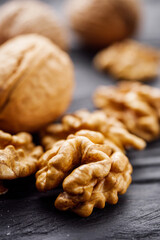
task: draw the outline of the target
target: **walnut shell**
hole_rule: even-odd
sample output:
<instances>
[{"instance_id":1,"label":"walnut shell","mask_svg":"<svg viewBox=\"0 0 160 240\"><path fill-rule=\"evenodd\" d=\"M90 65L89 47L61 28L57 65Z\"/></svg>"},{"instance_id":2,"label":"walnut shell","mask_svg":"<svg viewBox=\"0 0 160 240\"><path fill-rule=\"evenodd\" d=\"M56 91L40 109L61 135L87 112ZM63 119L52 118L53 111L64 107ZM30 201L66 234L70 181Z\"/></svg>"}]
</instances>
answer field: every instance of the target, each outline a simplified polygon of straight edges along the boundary
<instances>
[{"instance_id":1,"label":"walnut shell","mask_svg":"<svg viewBox=\"0 0 160 240\"><path fill-rule=\"evenodd\" d=\"M0 43L2 43L9 39L22 34L35 33L40 34L50 39L60 47L63 49L66 49L68 44L66 40L66 36L65 31L61 25L60 25L56 15L47 5L41 2L37 1L21 1L15 0L17 1L12 1L5 4L0 8Z\"/></svg>"},{"instance_id":2,"label":"walnut shell","mask_svg":"<svg viewBox=\"0 0 160 240\"><path fill-rule=\"evenodd\" d=\"M90 1L82 0L80 1L70 0L67 5L71 24L71 26L81 37L84 42L88 45L100 48L112 43L123 39L128 37L133 34L137 27L139 22L139 6L138 1L134 0L100 0L102 1L96 0L88 0Z\"/></svg>"},{"instance_id":3,"label":"walnut shell","mask_svg":"<svg viewBox=\"0 0 160 240\"><path fill-rule=\"evenodd\" d=\"M33 34L26 35L22 35L8 41L0 47L0 125L2 130L12 132L27 131L31 132L36 130L60 116L67 108L71 100L73 89L73 67L70 59L67 53L66 53L61 50L48 39L39 35Z\"/></svg>"}]
</instances>

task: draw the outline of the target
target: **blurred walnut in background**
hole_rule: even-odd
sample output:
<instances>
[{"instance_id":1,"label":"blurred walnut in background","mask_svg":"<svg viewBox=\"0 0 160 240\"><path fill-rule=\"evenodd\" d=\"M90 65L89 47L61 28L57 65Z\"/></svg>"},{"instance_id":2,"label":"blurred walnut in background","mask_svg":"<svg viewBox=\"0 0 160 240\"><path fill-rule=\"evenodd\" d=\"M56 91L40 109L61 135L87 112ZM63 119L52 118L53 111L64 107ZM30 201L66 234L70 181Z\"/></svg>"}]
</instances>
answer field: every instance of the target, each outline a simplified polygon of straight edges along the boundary
<instances>
[{"instance_id":1,"label":"blurred walnut in background","mask_svg":"<svg viewBox=\"0 0 160 240\"><path fill-rule=\"evenodd\" d=\"M71 26L81 37L85 44L99 48L104 47L116 41L118 41L128 37L134 33L137 28L139 21L139 6L138 1L134 0L100 0L102 1L96 0L87 0L89 1L83 0L79 1L73 0L68 1L68 10L70 18Z\"/></svg>"},{"instance_id":2,"label":"blurred walnut in background","mask_svg":"<svg viewBox=\"0 0 160 240\"><path fill-rule=\"evenodd\" d=\"M157 76L159 71L160 59L160 54L158 50L152 47L145 45L142 44L132 40L127 39L121 42L116 43L105 49L101 51L95 56L94 60L94 64L97 69L107 71L116 78L119 79L127 80L132 81L143 81L150 80Z\"/></svg>"},{"instance_id":3,"label":"blurred walnut in background","mask_svg":"<svg viewBox=\"0 0 160 240\"><path fill-rule=\"evenodd\" d=\"M12 39L0 46L0 123L1 129L11 132L28 131L30 132L35 131L46 124L54 120L62 114L68 107L72 97L73 87L73 68L72 63L67 53L64 52L48 39L42 36L34 34L29 34L27 35L22 35Z\"/></svg>"},{"instance_id":4,"label":"blurred walnut in background","mask_svg":"<svg viewBox=\"0 0 160 240\"><path fill-rule=\"evenodd\" d=\"M6 41L9 39L21 34L33 33L37 33L49 38L62 49L67 49L67 44L65 31L59 22L54 12L50 10L49 6L41 2L37 1L23 1L17 0L5 3L0 9L0 44Z\"/></svg>"}]
</instances>

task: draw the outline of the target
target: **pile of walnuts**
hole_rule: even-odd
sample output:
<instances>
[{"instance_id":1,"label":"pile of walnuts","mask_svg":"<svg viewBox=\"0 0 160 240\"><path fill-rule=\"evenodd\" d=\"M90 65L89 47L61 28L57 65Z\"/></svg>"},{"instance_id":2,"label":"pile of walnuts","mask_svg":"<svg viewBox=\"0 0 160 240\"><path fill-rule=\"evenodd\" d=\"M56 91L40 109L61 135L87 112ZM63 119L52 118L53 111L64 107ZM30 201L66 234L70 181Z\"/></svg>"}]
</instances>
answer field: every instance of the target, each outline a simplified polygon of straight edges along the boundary
<instances>
[{"instance_id":1,"label":"pile of walnuts","mask_svg":"<svg viewBox=\"0 0 160 240\"><path fill-rule=\"evenodd\" d=\"M66 111L72 98L74 82L73 64L68 54L58 48L55 43L63 49L67 49L67 44L63 29L59 25L56 19L48 7L38 2L26 1L14 1L0 8L1 17L0 22L0 43L4 43L0 48L0 178L0 194L5 194L8 190L5 186L5 180L11 180L35 174L36 178L36 187L41 193L62 186L61 191L55 201L55 207L63 211L70 210L83 217L88 217L92 212L94 208L104 208L106 203L111 204L117 204L119 195L125 194L132 180L132 167L126 155L126 151L130 148L141 150L145 148L147 143L156 139L160 136L160 90L135 82L122 82L117 86L103 86L98 88L95 93L93 99L96 107L100 109L92 112L83 109L63 116L61 123L49 124ZM70 1L70 16L72 28L80 34L85 43L98 48L124 39L132 34L138 26L139 18L138 3L134 0L106 0L100 1L96 0L86 1ZM127 40L121 43L117 43L101 52L95 57L94 63L97 68L107 70L116 77L131 80L142 80L156 76L159 62L159 53L152 49L143 46L133 41ZM35 145L29 132L39 131L40 146ZM19 133L14 136L9 133Z\"/></svg>"},{"instance_id":2,"label":"pile of walnuts","mask_svg":"<svg viewBox=\"0 0 160 240\"><path fill-rule=\"evenodd\" d=\"M2 180L9 180L28 176L36 172L36 186L39 191L48 191L62 185L63 190L58 196L55 202L55 208L63 211L70 210L83 217L89 216L92 212L94 208L104 208L106 203L113 204L117 203L119 194L124 194L127 190L131 182L132 167L124 151L131 147L141 150L145 148L147 141L152 141L160 136L160 90L138 83L123 82L116 87L111 86L98 88L94 95L94 101L96 106L103 110L91 112L84 110L79 110L71 114L66 115L62 118L62 122L48 125L39 134L44 153L41 146L35 146L29 133L19 133L13 136L0 130L0 188L1 194L6 193L7 189L2 184Z\"/></svg>"}]
</instances>

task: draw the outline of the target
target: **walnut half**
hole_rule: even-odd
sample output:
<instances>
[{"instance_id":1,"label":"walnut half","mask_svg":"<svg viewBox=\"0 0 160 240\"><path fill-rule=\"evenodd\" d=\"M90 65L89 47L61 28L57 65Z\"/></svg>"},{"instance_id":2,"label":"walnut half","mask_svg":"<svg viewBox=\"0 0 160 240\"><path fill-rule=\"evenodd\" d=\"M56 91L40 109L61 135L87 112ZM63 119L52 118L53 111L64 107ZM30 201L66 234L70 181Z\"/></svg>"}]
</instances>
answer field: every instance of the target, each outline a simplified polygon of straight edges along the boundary
<instances>
[{"instance_id":1,"label":"walnut half","mask_svg":"<svg viewBox=\"0 0 160 240\"><path fill-rule=\"evenodd\" d=\"M94 59L94 64L97 69L107 71L116 78L119 79L127 80L132 81L143 81L151 79L157 76L159 72L160 58L160 53L155 49L141 44L135 41L131 40L124 40L124 41L116 43L109 47L103 50L96 55Z\"/></svg>"},{"instance_id":2,"label":"walnut half","mask_svg":"<svg viewBox=\"0 0 160 240\"><path fill-rule=\"evenodd\" d=\"M106 203L112 204L116 204L118 200L118 194L124 194L127 190L131 182L132 167L127 158L123 153L119 152L115 152L110 156L111 162L111 169L107 176L98 178L94 182L90 181L91 186L90 192L87 196L87 198L83 198L84 194L85 188L87 189L90 185L88 185L88 173L90 173L90 165L88 164L83 165L74 170L69 176L64 179L63 186L64 192L60 194L57 198L55 202L55 207L60 210L64 211L69 209L83 217L88 217L92 212L94 207L100 208L104 208ZM93 162L92 166L96 168L96 164Z\"/></svg>"},{"instance_id":3,"label":"walnut half","mask_svg":"<svg viewBox=\"0 0 160 240\"><path fill-rule=\"evenodd\" d=\"M110 142L106 142L105 137L99 132L85 130L81 130L73 134L69 135L66 140L57 141L50 150L47 151L39 160L39 170L36 174L36 185L39 191L45 191L53 189L62 183L64 192L58 196L55 202L55 207L64 211L70 209L81 216L86 217L92 213L94 207L103 208L106 202L113 204L116 204L118 200L118 194L124 194L131 182L132 167L128 159L121 150L114 148Z\"/></svg>"},{"instance_id":4,"label":"walnut half","mask_svg":"<svg viewBox=\"0 0 160 240\"><path fill-rule=\"evenodd\" d=\"M160 123L159 125L160 117L159 115L160 111L160 90L147 86L143 84L137 83L123 82L116 87L112 86L105 86L99 87L96 91L94 95L94 102L97 107L104 110L105 114L113 116L124 124L128 131L147 141L151 141L159 137L160 131Z\"/></svg>"},{"instance_id":5,"label":"walnut half","mask_svg":"<svg viewBox=\"0 0 160 240\"><path fill-rule=\"evenodd\" d=\"M99 169L98 176L101 177L101 175L107 175L110 169L111 163L108 154L112 152L112 149L107 145L100 144L104 138L102 134L98 132L91 132L90 134L92 141L87 137L78 135L71 135L64 141L56 142L53 148L42 155L39 161L39 166L40 170L36 174L36 186L39 191L45 191L50 190L58 186L71 171L78 166L81 165L85 166L86 163L93 162L98 162L95 164ZM96 174L90 170L91 171L88 175ZM93 141L94 138L94 143Z\"/></svg>"},{"instance_id":6,"label":"walnut half","mask_svg":"<svg viewBox=\"0 0 160 240\"><path fill-rule=\"evenodd\" d=\"M41 156L43 152L42 147L38 146L37 147L33 144L31 135L27 133L20 133L16 135L11 135L2 131L0 131L0 180L10 180L14 179L28 176L34 173L37 169L37 165L39 157ZM3 192L3 188L1 184L1 192Z\"/></svg>"}]
</instances>

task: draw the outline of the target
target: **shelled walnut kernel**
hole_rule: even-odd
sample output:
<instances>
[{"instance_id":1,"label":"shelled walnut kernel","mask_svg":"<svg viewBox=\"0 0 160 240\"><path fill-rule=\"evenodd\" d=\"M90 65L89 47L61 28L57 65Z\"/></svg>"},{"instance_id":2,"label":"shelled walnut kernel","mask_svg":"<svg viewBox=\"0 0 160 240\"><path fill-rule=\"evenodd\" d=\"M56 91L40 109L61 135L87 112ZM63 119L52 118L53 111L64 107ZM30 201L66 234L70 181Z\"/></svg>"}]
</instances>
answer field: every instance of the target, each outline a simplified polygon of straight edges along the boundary
<instances>
[{"instance_id":1,"label":"shelled walnut kernel","mask_svg":"<svg viewBox=\"0 0 160 240\"><path fill-rule=\"evenodd\" d=\"M119 79L127 80L132 81L144 81L149 80L154 78L159 74L160 58L160 52L152 47L146 46L135 41L131 40L124 40L124 41L116 43L98 53L95 57L94 60L94 64L97 69L107 71L116 78Z\"/></svg>"},{"instance_id":2,"label":"shelled walnut kernel","mask_svg":"<svg viewBox=\"0 0 160 240\"><path fill-rule=\"evenodd\" d=\"M26 177L36 172L38 165L38 160L40 156L41 156L43 152L42 147L38 146L36 146L33 144L31 135L27 133L20 133L16 135L11 135L2 131L0 131L0 180L10 180L18 178ZM1 183L1 188L0 192L2 193L6 192L6 189L4 189Z\"/></svg>"},{"instance_id":3,"label":"shelled walnut kernel","mask_svg":"<svg viewBox=\"0 0 160 240\"><path fill-rule=\"evenodd\" d=\"M160 123L159 125L160 119L159 115L160 109L160 90L138 83L121 82L117 87L113 86L105 86L99 87L96 91L94 95L94 102L96 106L104 111L108 115L114 117L123 123L127 127L128 131L147 141L151 141L159 137L160 131Z\"/></svg>"}]
</instances>

